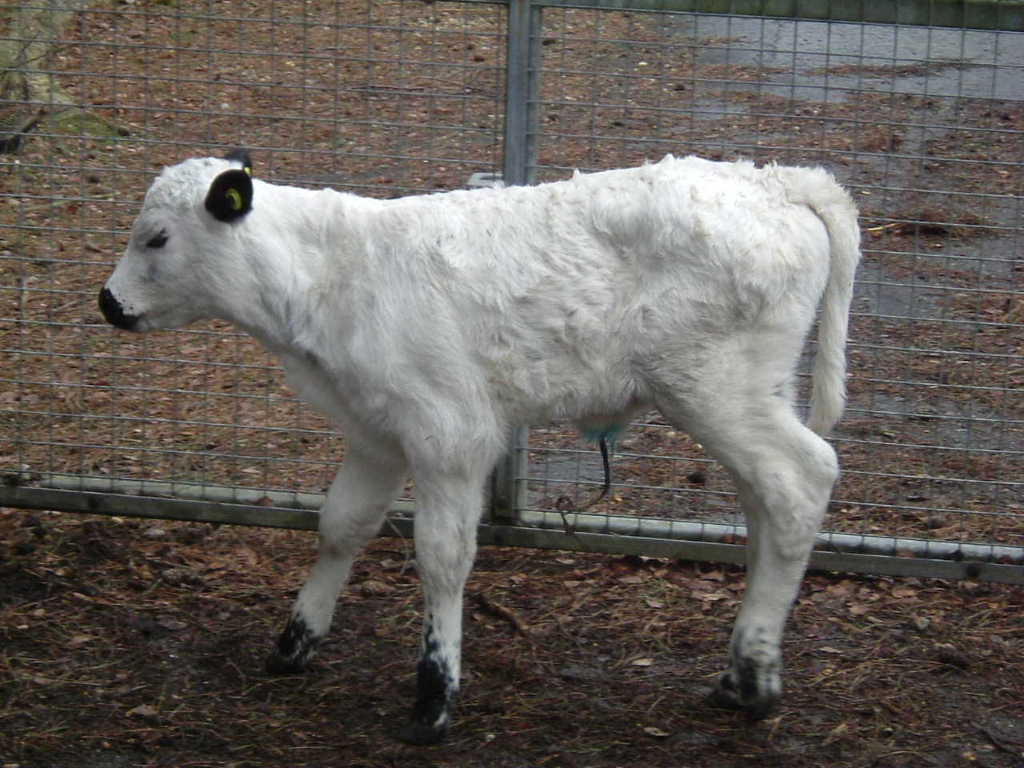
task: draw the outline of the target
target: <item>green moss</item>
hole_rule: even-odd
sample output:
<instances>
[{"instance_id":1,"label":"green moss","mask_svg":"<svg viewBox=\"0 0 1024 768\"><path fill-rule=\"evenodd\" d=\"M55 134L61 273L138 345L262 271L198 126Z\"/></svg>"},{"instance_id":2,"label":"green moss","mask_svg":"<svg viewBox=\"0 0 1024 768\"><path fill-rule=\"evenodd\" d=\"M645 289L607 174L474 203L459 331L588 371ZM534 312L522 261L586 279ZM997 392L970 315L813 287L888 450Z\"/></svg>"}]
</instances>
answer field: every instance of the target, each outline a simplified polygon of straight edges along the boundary
<instances>
[{"instance_id":1,"label":"green moss","mask_svg":"<svg viewBox=\"0 0 1024 768\"><path fill-rule=\"evenodd\" d=\"M45 121L46 130L55 133L76 136L84 135L101 138L115 138L127 135L127 131L95 113L75 108L70 108L59 111Z\"/></svg>"}]
</instances>

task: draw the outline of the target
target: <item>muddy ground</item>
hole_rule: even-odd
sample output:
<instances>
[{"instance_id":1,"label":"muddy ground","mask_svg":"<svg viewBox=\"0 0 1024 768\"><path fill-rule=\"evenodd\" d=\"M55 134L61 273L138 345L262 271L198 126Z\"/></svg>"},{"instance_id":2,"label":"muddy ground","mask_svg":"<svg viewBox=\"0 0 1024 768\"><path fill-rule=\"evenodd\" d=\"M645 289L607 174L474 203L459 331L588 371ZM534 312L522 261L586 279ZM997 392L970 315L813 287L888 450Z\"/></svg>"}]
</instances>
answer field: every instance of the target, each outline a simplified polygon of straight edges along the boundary
<instances>
[{"instance_id":1,"label":"muddy ground","mask_svg":"<svg viewBox=\"0 0 1024 768\"><path fill-rule=\"evenodd\" d=\"M312 534L9 511L0 516L0 765L25 768L114 768L228 766L472 766L476 768L611 768L620 766L943 767L1019 768L1024 762L1024 595L1018 586L810 574L805 583L784 644L788 687L781 709L761 723L703 703L721 663L743 584L743 571L709 565L579 554L484 548L467 591L463 694L456 724L444 746L415 749L396 742L393 734L411 706L418 646L419 590L410 542L379 539L357 567L328 641L310 672L298 677L270 678L261 667L312 555Z\"/></svg>"}]
</instances>

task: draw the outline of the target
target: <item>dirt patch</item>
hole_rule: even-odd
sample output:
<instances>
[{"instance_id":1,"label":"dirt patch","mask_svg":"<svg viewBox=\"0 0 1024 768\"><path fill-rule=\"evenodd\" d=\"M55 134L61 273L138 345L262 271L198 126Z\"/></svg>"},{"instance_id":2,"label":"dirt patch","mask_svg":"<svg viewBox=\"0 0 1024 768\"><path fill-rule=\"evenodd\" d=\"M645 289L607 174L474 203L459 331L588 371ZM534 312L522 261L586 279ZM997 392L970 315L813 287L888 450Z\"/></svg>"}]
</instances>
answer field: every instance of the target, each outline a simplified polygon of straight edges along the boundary
<instances>
[{"instance_id":1,"label":"dirt patch","mask_svg":"<svg viewBox=\"0 0 1024 768\"><path fill-rule=\"evenodd\" d=\"M744 583L740 570L646 559L485 548L468 587L464 693L451 739L442 747L415 749L392 738L412 703L420 612L419 589L411 543L379 539L358 565L326 645L310 674L280 679L264 675L261 666L313 554L312 534L5 511L0 514L3 596L0 602L0 762L25 768L290 765L405 766L742 766L754 761L777 766L980 766L1016 768L1024 757L1019 691L1024 690L1022 591L1000 585L811 574L804 585L786 638L787 694L778 713L759 724L702 703L719 669Z\"/></svg>"}]
</instances>

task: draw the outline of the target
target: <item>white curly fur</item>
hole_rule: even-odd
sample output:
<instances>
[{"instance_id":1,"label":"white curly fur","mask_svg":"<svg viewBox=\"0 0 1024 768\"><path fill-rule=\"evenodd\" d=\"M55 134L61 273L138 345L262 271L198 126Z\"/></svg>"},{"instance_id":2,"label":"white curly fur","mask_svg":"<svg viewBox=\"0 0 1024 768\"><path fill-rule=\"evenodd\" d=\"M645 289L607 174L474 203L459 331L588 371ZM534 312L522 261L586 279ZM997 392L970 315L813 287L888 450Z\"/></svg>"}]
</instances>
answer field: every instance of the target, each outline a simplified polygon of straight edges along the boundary
<instances>
[{"instance_id":1,"label":"white curly fur","mask_svg":"<svg viewBox=\"0 0 1024 768\"><path fill-rule=\"evenodd\" d=\"M148 193L125 255L106 286L105 313L120 326L138 331L179 327L199 318L221 317L245 329L280 357L298 394L335 420L349 440L347 458L322 512L320 559L297 601L292 621L307 630L303 661L328 629L337 595L359 550L375 532L409 471L417 489L416 543L426 602L421 688L410 741L443 735L458 682L462 588L473 558L485 478L502 451L510 427L568 417L587 427L621 423L652 405L677 427L688 430L734 474L750 525L748 591L733 635L731 667L722 678L718 699L763 713L780 693L779 638L837 473L835 454L822 438L843 411L847 318L859 250L855 206L825 170L667 158L654 165L583 175L548 185L452 192L382 201L326 190L314 191L254 181L251 213L228 223L213 218L202 204L213 179L238 163L212 159L190 160L163 171ZM808 430L793 413L793 381L802 346L823 300ZM445 681L444 702L427 707L424 676L436 673ZM167 243L151 247L161 232Z\"/></svg>"}]
</instances>

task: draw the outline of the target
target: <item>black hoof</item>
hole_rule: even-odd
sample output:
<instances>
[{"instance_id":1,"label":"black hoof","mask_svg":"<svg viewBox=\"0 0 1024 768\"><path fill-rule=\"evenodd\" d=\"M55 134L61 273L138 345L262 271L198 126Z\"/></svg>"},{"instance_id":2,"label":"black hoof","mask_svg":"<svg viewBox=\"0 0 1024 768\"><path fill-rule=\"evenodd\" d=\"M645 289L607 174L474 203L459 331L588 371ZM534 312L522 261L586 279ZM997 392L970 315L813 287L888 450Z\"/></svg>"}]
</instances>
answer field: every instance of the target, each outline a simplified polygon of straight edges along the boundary
<instances>
[{"instance_id":1,"label":"black hoof","mask_svg":"<svg viewBox=\"0 0 1024 768\"><path fill-rule=\"evenodd\" d=\"M397 738L407 744L417 746L426 746L438 744L446 737L448 731L447 727L436 728L416 721L412 721L398 731Z\"/></svg>"},{"instance_id":2,"label":"black hoof","mask_svg":"<svg viewBox=\"0 0 1024 768\"><path fill-rule=\"evenodd\" d=\"M304 673L307 668L307 664L296 659L290 659L283 656L277 651L273 651L267 658L264 667L266 672L273 675L295 675Z\"/></svg>"},{"instance_id":3,"label":"black hoof","mask_svg":"<svg viewBox=\"0 0 1024 768\"><path fill-rule=\"evenodd\" d=\"M717 708L744 712L750 720L755 721L766 719L776 708L777 700L773 699L756 698L746 701L741 698L732 680L728 675L723 675L718 684L705 698L705 704Z\"/></svg>"},{"instance_id":4,"label":"black hoof","mask_svg":"<svg viewBox=\"0 0 1024 768\"><path fill-rule=\"evenodd\" d=\"M271 674L282 675L298 674L305 671L319 644L320 639L313 636L303 620L299 618L292 618L287 624L278 641L277 647L268 658L265 664L266 671Z\"/></svg>"}]
</instances>

